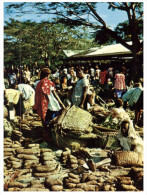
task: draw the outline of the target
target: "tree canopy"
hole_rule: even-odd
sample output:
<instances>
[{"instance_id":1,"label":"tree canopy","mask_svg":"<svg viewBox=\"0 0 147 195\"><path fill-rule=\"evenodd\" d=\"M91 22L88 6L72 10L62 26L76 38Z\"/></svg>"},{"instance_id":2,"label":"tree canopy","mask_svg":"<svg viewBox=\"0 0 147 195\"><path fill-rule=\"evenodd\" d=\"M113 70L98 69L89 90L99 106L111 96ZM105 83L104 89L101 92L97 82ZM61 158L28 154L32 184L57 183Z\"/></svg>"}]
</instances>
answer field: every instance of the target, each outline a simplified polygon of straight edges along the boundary
<instances>
[{"instance_id":1,"label":"tree canopy","mask_svg":"<svg viewBox=\"0 0 147 195\"><path fill-rule=\"evenodd\" d=\"M36 12L43 14L47 14L51 16L51 22L55 21L56 18L56 23L61 23L67 26L74 28L78 26L85 26L94 29L94 31L98 33L102 33L106 34L105 41L110 40L114 40L118 43L120 43L127 48L132 51L134 62L133 71L135 75L138 70L138 55L142 50L143 45L140 41L140 37L138 33L139 27L142 28L141 24L143 20L143 2L108 2L108 9L115 11L116 9L123 11L127 14L128 17L126 29L125 27L125 23L123 24L123 28L121 28L121 24L117 29L112 30L104 20L97 11L98 2L50 2L46 3L42 2L37 2L31 3L25 2L27 3L23 3L17 4L15 3L8 6L9 11L17 10L18 14L21 11L21 14L32 13L35 8ZM126 41L128 37L132 41L132 45L128 44ZM121 35L122 30L125 30L125 36ZM27 6L30 9L26 9ZM129 34L126 34L128 30ZM96 40L97 38L99 36L96 36ZM33 7L33 9L30 8ZM21 5L21 9L20 8Z\"/></svg>"},{"instance_id":2,"label":"tree canopy","mask_svg":"<svg viewBox=\"0 0 147 195\"><path fill-rule=\"evenodd\" d=\"M79 49L86 49L92 46L93 44L91 40L89 40L88 35L85 29L77 28L78 29L73 29L60 23L59 24L55 22L54 24L49 22L44 22L38 23L30 21L26 21L22 22L11 19L11 21L6 23L4 29L5 39L5 63L10 65L15 64L15 65L20 64L20 58L23 65L25 64L30 66L36 62L40 64L44 64L49 65L50 63L53 67L62 63L63 55L63 50L68 49L74 50Z\"/></svg>"}]
</instances>

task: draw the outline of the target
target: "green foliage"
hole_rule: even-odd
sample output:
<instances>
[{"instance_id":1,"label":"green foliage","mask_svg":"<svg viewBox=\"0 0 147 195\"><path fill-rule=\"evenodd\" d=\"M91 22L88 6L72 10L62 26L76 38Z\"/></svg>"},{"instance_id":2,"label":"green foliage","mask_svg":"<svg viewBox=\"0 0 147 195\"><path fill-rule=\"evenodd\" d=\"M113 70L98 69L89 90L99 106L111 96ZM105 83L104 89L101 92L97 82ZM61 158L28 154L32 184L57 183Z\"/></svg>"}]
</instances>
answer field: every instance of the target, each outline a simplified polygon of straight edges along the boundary
<instances>
[{"instance_id":1,"label":"green foliage","mask_svg":"<svg viewBox=\"0 0 147 195\"><path fill-rule=\"evenodd\" d=\"M100 29L93 34L94 40L98 45L108 45L112 44L115 40L112 36L109 36L111 35L106 33L104 28L102 28Z\"/></svg>"},{"instance_id":2,"label":"green foliage","mask_svg":"<svg viewBox=\"0 0 147 195\"><path fill-rule=\"evenodd\" d=\"M88 27L95 31L96 42L100 44L108 43L117 42L121 44L132 52L134 66L131 66L132 74L134 78L139 70L139 55L142 51L143 47L143 43L140 43L140 38L142 38L143 26L143 2L108 2L108 9L124 11L128 17L128 21L121 24L115 29L113 30L107 25L103 19L99 14L97 10L97 6L98 2L50 2L46 3L42 2L30 2L25 3L14 3L8 6L8 11L12 14L17 12L17 14L26 14L35 11L36 15L43 14L51 16L49 22L45 24L36 24L33 26L34 34L32 33L31 28L26 27L19 23L17 24L16 28L10 28L9 30L14 33L12 37L18 42L20 38L19 32L21 27L21 32L25 33L21 37L21 45L24 44L23 49L28 51L23 51L23 62L30 57L30 62L37 61L44 59L45 63L48 63L49 60L54 67L55 61L59 61L64 55L60 52L64 49L79 49L88 47L92 44L87 41L87 37L83 38L82 35L83 32L76 27L80 27L83 28L83 26ZM126 43L126 40L132 40L132 45ZM29 12L25 10L29 8ZM24 45L26 44L32 44L30 45ZM38 29L35 28L38 26Z\"/></svg>"},{"instance_id":3,"label":"green foliage","mask_svg":"<svg viewBox=\"0 0 147 195\"><path fill-rule=\"evenodd\" d=\"M120 37L121 37L126 41L131 41L131 36L132 30L131 26L130 26L128 21L126 21L122 23L119 23L115 29L115 30ZM139 24L136 24L136 30L139 37L141 40L143 37L143 20L138 21L140 22L135 21Z\"/></svg>"},{"instance_id":4,"label":"green foliage","mask_svg":"<svg viewBox=\"0 0 147 195\"><path fill-rule=\"evenodd\" d=\"M120 128L121 120L116 118L113 118L112 115L110 115L102 122L102 126L112 129L119 129Z\"/></svg>"},{"instance_id":5,"label":"green foliage","mask_svg":"<svg viewBox=\"0 0 147 195\"><path fill-rule=\"evenodd\" d=\"M81 28L72 29L68 26L66 26L60 23L56 24L57 23L44 22L38 23L30 21L30 20L22 22L16 21L11 18L11 21L6 23L4 27L5 41L5 55L4 53L5 64L9 64L11 66L12 64L16 65L20 65L20 57L21 59L21 64L31 66L36 62L40 65L44 64L49 65L48 63L50 63L53 69L59 65L62 65L62 61L64 57L63 50L68 49L74 50L77 49L86 49L92 46L92 41L88 37L89 35L85 28L81 29Z\"/></svg>"}]
</instances>

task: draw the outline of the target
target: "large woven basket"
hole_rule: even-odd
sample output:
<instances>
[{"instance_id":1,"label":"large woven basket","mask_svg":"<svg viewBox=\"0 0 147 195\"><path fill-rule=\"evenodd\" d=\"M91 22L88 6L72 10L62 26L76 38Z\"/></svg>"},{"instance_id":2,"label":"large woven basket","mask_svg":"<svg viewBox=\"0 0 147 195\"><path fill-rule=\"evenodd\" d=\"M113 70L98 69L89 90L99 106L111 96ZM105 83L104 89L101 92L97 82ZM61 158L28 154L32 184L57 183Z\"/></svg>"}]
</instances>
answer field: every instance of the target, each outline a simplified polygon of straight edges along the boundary
<instances>
[{"instance_id":1,"label":"large woven basket","mask_svg":"<svg viewBox=\"0 0 147 195\"><path fill-rule=\"evenodd\" d=\"M143 164L142 159L142 155L141 157L138 153L131 151L115 151L113 154L113 160L116 165L121 166L142 166Z\"/></svg>"},{"instance_id":2,"label":"large woven basket","mask_svg":"<svg viewBox=\"0 0 147 195\"><path fill-rule=\"evenodd\" d=\"M51 136L54 143L56 145L60 148L64 148L67 147L71 149L78 149L80 147L86 147L87 143L87 141L85 140L73 138L69 136L69 137L62 136L58 133L53 130L52 132L51 130Z\"/></svg>"},{"instance_id":3,"label":"large woven basket","mask_svg":"<svg viewBox=\"0 0 147 195\"><path fill-rule=\"evenodd\" d=\"M94 140L96 148L97 147L104 148L102 149L109 148L107 149L112 148L110 149L120 147L119 141L117 137L118 133L119 132L103 132L97 129L94 129L94 130L98 137L97 140Z\"/></svg>"},{"instance_id":4,"label":"large woven basket","mask_svg":"<svg viewBox=\"0 0 147 195\"><path fill-rule=\"evenodd\" d=\"M62 128L65 129L75 132L73 131L76 131L76 133L87 132L87 131L90 132L92 131L92 127L90 130L89 127L89 126L92 122L92 115L88 112L75 106L72 106L68 111L62 122Z\"/></svg>"}]
</instances>

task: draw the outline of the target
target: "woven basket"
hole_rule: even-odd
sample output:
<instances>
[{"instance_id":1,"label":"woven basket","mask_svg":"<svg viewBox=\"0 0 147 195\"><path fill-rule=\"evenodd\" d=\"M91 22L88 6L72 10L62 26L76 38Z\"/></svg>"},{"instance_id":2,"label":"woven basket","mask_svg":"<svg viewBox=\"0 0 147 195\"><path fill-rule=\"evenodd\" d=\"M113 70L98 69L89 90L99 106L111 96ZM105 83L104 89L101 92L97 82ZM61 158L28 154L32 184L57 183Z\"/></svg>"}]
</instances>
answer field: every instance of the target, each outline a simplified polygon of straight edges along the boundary
<instances>
[{"instance_id":1,"label":"woven basket","mask_svg":"<svg viewBox=\"0 0 147 195\"><path fill-rule=\"evenodd\" d=\"M72 106L68 111L62 122L62 128L65 129L71 130L74 131L74 129L77 133L79 130L80 134L82 131L83 133L86 132L89 127L89 126L92 122L92 115L88 112L75 106ZM92 130L93 129L90 129L90 133Z\"/></svg>"},{"instance_id":2,"label":"woven basket","mask_svg":"<svg viewBox=\"0 0 147 195\"><path fill-rule=\"evenodd\" d=\"M100 131L97 129L94 130L98 137L97 140L94 140L95 144L95 146L102 148L112 148L110 149L120 147L119 141L117 137L118 133L119 132L104 132Z\"/></svg>"},{"instance_id":3,"label":"woven basket","mask_svg":"<svg viewBox=\"0 0 147 195\"><path fill-rule=\"evenodd\" d=\"M87 143L87 141L85 140L78 139L74 138L76 139L70 137L70 136L68 137L62 136L57 133L54 132L56 131L52 131L51 134L52 139L55 144L56 145L60 148L64 148L67 147L71 149L77 149L81 147L86 147Z\"/></svg>"},{"instance_id":4,"label":"woven basket","mask_svg":"<svg viewBox=\"0 0 147 195\"><path fill-rule=\"evenodd\" d=\"M113 159L115 164L119 166L141 166L143 165L142 160L143 159L139 157L141 156L137 153L132 151L115 151L113 155Z\"/></svg>"}]
</instances>

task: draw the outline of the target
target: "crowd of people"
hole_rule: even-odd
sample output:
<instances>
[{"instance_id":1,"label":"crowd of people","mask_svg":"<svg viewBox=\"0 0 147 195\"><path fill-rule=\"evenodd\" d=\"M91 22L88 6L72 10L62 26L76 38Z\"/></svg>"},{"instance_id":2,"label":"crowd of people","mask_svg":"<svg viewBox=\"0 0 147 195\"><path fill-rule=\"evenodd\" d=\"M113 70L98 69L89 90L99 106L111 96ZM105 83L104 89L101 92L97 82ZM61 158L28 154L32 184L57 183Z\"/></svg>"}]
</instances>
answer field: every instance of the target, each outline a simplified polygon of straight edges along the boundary
<instances>
[{"instance_id":1,"label":"crowd of people","mask_svg":"<svg viewBox=\"0 0 147 195\"><path fill-rule=\"evenodd\" d=\"M86 110L95 104L95 89L99 88L104 91L113 92L113 98L116 103L116 107L113 111L114 113L121 112L126 116L127 115L125 111L127 107L135 110L135 118L134 125L139 125L139 120L143 112L143 79L139 78L137 81L130 80L127 69L123 65L120 69L115 69L110 66L107 70L104 64L99 67L97 65L94 67L85 67L81 66L67 68L65 67L58 69L51 74L51 70L48 68L37 69L31 76L31 72L28 67L24 70L16 69L11 69L8 71L4 70L4 104L8 106L10 101L13 102L17 114L23 117L25 112L23 102L28 100L33 109L35 113L36 111L41 118L44 126L47 127L50 121L56 117L65 107L70 105L74 105ZM31 79L34 75L38 77L37 81L31 82ZM127 116L125 119L130 120ZM110 97L103 97L104 99Z\"/></svg>"}]
</instances>

